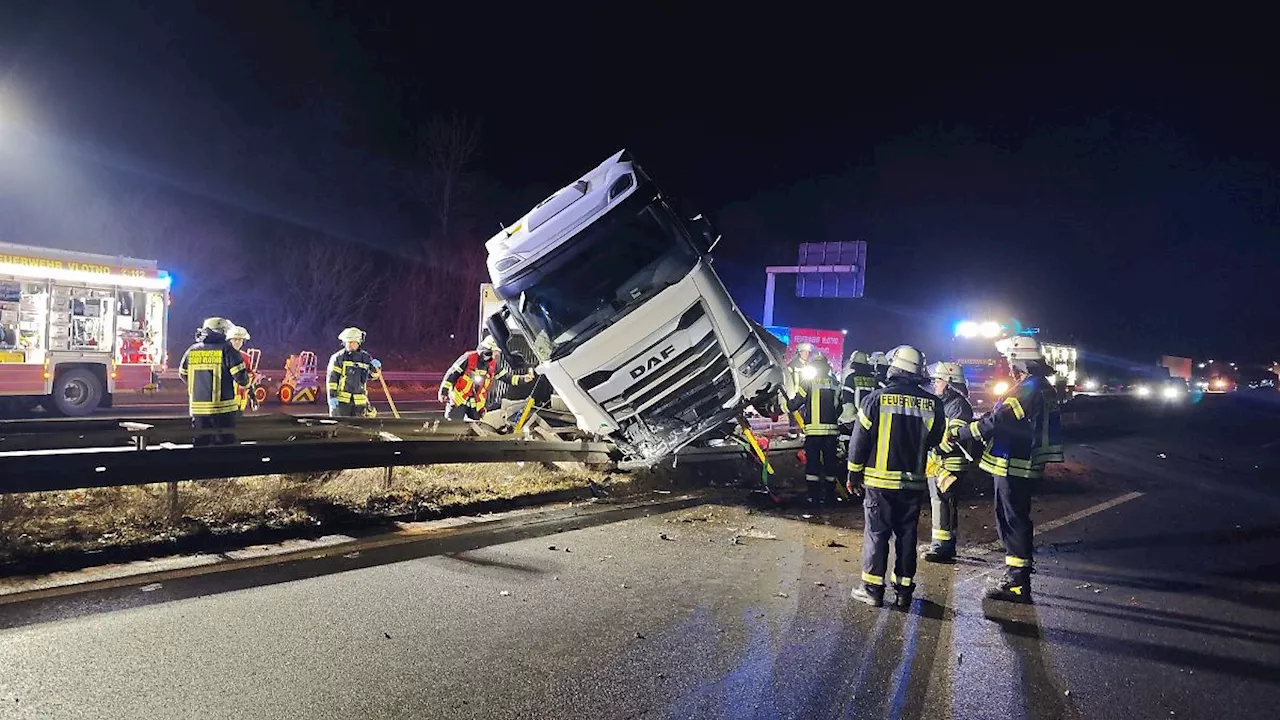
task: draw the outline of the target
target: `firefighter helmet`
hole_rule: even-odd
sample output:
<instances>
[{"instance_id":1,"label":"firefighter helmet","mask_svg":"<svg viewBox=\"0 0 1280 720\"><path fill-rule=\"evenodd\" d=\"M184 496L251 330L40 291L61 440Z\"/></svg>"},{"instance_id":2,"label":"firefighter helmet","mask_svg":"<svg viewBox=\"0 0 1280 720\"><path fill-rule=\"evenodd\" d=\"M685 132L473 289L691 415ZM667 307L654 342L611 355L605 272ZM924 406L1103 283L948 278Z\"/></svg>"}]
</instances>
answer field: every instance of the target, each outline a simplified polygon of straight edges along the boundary
<instances>
[{"instance_id":1,"label":"firefighter helmet","mask_svg":"<svg viewBox=\"0 0 1280 720\"><path fill-rule=\"evenodd\" d=\"M235 325L225 334L228 340L238 339L246 341L252 339L247 329L241 326Z\"/></svg>"},{"instance_id":2,"label":"firefighter helmet","mask_svg":"<svg viewBox=\"0 0 1280 720\"><path fill-rule=\"evenodd\" d=\"M868 356L864 351L856 350L850 354L848 361L850 365L857 363L858 364L871 364Z\"/></svg>"},{"instance_id":3,"label":"firefighter helmet","mask_svg":"<svg viewBox=\"0 0 1280 720\"><path fill-rule=\"evenodd\" d=\"M482 340L479 347L482 350L486 350L495 351L499 349L496 340L493 335L486 335Z\"/></svg>"},{"instance_id":4,"label":"firefighter helmet","mask_svg":"<svg viewBox=\"0 0 1280 720\"><path fill-rule=\"evenodd\" d=\"M812 353L814 349L813 344L809 342L802 342L796 345L796 349L797 353L806 352Z\"/></svg>"},{"instance_id":5,"label":"firefighter helmet","mask_svg":"<svg viewBox=\"0 0 1280 720\"><path fill-rule=\"evenodd\" d=\"M365 332L356 327L348 327L341 332L338 336L338 339L343 342L347 342L354 341L358 343L363 343L366 335Z\"/></svg>"},{"instance_id":6,"label":"firefighter helmet","mask_svg":"<svg viewBox=\"0 0 1280 720\"><path fill-rule=\"evenodd\" d=\"M909 345L900 345L889 352L886 357L889 367L913 375L920 375L924 359L919 350Z\"/></svg>"},{"instance_id":7,"label":"firefighter helmet","mask_svg":"<svg viewBox=\"0 0 1280 720\"><path fill-rule=\"evenodd\" d=\"M929 376L934 379L945 381L949 383L965 384L966 380L964 375L962 366L957 363L943 362L937 362L930 366L929 371Z\"/></svg>"},{"instance_id":8,"label":"firefighter helmet","mask_svg":"<svg viewBox=\"0 0 1280 720\"><path fill-rule=\"evenodd\" d=\"M217 317L212 317L206 319L203 323L201 329L216 332L225 335L235 327L233 323L225 318Z\"/></svg>"},{"instance_id":9,"label":"firefighter helmet","mask_svg":"<svg viewBox=\"0 0 1280 720\"><path fill-rule=\"evenodd\" d=\"M877 351L872 353L869 357L869 363L875 367L885 366L888 362L885 353Z\"/></svg>"},{"instance_id":10,"label":"firefighter helmet","mask_svg":"<svg viewBox=\"0 0 1280 720\"><path fill-rule=\"evenodd\" d=\"M1019 335L997 342L997 349L1010 361L1043 360L1039 344L1032 336Z\"/></svg>"}]
</instances>

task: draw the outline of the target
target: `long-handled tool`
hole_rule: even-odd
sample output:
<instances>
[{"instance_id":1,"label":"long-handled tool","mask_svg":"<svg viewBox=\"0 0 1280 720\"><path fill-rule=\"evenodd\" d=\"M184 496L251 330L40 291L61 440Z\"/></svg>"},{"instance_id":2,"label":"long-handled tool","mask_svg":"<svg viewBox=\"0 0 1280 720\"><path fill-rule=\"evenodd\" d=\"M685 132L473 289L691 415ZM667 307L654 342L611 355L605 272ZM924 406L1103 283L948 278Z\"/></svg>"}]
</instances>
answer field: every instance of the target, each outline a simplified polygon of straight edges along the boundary
<instances>
[{"instance_id":1,"label":"long-handled tool","mask_svg":"<svg viewBox=\"0 0 1280 720\"><path fill-rule=\"evenodd\" d=\"M400 416L391 395L389 391L382 373L379 371L378 379L395 418L400 420Z\"/></svg>"},{"instance_id":2,"label":"long-handled tool","mask_svg":"<svg viewBox=\"0 0 1280 720\"><path fill-rule=\"evenodd\" d=\"M520 433L531 414L534 406L537 393L546 376L539 376L531 390L530 395L526 402L525 406L515 427L514 432L518 434Z\"/></svg>"}]
</instances>

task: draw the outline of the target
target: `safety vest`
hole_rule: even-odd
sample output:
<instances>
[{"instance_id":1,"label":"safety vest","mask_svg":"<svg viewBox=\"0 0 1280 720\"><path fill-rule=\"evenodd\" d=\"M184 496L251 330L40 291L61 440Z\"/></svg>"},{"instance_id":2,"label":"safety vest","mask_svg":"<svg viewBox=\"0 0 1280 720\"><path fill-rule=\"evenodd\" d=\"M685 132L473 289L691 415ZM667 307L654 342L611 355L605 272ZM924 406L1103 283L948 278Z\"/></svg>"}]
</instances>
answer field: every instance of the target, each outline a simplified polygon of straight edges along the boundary
<instances>
[{"instance_id":1,"label":"safety vest","mask_svg":"<svg viewBox=\"0 0 1280 720\"><path fill-rule=\"evenodd\" d=\"M497 372L497 363L495 358L482 364L478 352L469 351L455 363L446 379L453 377L450 396L452 406L467 406L480 410L486 409L487 395Z\"/></svg>"}]
</instances>

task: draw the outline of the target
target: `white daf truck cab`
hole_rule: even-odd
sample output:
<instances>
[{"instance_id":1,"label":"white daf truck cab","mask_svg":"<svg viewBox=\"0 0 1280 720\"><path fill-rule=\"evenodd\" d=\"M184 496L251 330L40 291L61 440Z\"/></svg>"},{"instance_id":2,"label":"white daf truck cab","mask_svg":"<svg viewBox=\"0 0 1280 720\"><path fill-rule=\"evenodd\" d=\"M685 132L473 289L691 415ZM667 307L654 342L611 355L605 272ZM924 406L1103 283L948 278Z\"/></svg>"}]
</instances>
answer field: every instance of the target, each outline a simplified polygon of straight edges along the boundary
<instances>
[{"instance_id":1,"label":"white daf truck cab","mask_svg":"<svg viewBox=\"0 0 1280 720\"><path fill-rule=\"evenodd\" d=\"M540 374L546 376L583 431L609 437L633 460L653 464L693 441L732 422L750 404L766 414L774 414L785 377L781 356L759 328L742 314L711 267L709 254L718 237L706 218L683 218L626 151L621 151L547 199L486 243L492 288L505 307L486 322L501 345L514 333L525 335Z\"/></svg>"}]
</instances>

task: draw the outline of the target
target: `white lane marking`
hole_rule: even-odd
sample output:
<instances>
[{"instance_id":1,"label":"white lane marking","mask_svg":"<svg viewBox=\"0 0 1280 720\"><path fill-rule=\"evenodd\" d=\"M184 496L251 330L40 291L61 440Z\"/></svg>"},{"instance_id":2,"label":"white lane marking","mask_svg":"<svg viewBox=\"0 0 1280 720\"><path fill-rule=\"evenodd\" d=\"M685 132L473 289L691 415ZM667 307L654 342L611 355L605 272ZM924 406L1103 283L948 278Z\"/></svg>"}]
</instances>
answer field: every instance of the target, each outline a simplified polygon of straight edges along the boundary
<instances>
[{"instance_id":1,"label":"white lane marking","mask_svg":"<svg viewBox=\"0 0 1280 720\"><path fill-rule=\"evenodd\" d=\"M1033 530L1033 537L1044 533L1083 519L1143 496L1144 493L1135 491L1085 509L1039 525Z\"/></svg>"},{"instance_id":2,"label":"white lane marking","mask_svg":"<svg viewBox=\"0 0 1280 720\"><path fill-rule=\"evenodd\" d=\"M1046 532L1054 530L1144 496L1145 493L1134 491L1065 516L1043 523L1037 524L1033 532L1033 536L1038 536ZM960 551L965 554L984 554L1003 550L1003 546L998 540L981 545L964 548Z\"/></svg>"}]
</instances>

